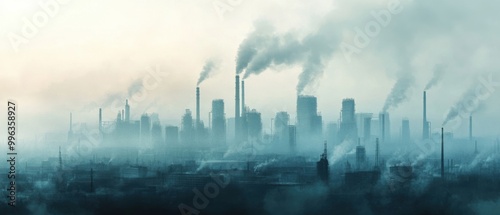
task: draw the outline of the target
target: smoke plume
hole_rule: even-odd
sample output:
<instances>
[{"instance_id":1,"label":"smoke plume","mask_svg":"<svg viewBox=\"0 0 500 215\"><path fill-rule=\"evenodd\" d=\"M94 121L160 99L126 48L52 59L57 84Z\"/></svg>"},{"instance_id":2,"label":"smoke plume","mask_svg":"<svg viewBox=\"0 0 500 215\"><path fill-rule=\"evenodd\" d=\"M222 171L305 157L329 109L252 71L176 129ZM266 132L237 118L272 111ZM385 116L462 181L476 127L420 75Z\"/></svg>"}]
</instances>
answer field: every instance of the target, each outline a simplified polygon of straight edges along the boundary
<instances>
[{"instance_id":1,"label":"smoke plume","mask_svg":"<svg viewBox=\"0 0 500 215\"><path fill-rule=\"evenodd\" d=\"M482 103L480 97L484 95L477 94L480 93L476 90L479 88L475 85L470 86L462 95L459 99L448 111L442 125L445 126L451 121L456 119L461 116L462 118L467 117L472 113L476 112L482 107ZM476 83L479 84L481 83Z\"/></svg>"},{"instance_id":2,"label":"smoke plume","mask_svg":"<svg viewBox=\"0 0 500 215\"><path fill-rule=\"evenodd\" d=\"M257 75L269 68L276 66L289 66L298 65L302 66L302 71L299 76L299 80L296 88L298 94L302 94L305 89L318 81L323 73L325 59L329 59L338 45L339 41L338 36L338 32L332 32L335 24L330 20L319 26L317 31L310 33L302 38L296 32L288 32L280 34L275 32L274 28L267 25L259 24L255 26L255 30L240 44L236 61L236 73L239 74L245 70L244 79L252 75Z\"/></svg>"},{"instance_id":3,"label":"smoke plume","mask_svg":"<svg viewBox=\"0 0 500 215\"><path fill-rule=\"evenodd\" d=\"M216 60L211 59L207 60L200 74L197 84L198 86L205 80L211 76L215 70L217 66L217 65L215 61Z\"/></svg>"},{"instance_id":4,"label":"smoke plume","mask_svg":"<svg viewBox=\"0 0 500 215\"><path fill-rule=\"evenodd\" d=\"M441 79L445 71L446 67L446 65L438 64L439 65L435 65L434 69L433 76L430 81L426 84L425 90L429 90L430 89L438 83Z\"/></svg>"},{"instance_id":5,"label":"smoke plume","mask_svg":"<svg viewBox=\"0 0 500 215\"><path fill-rule=\"evenodd\" d=\"M408 92L411 87L414 83L414 77L409 73L405 73L397 80L390 93L386 99L383 109L383 113L387 111L391 108L396 108L397 106L408 98Z\"/></svg>"}]
</instances>

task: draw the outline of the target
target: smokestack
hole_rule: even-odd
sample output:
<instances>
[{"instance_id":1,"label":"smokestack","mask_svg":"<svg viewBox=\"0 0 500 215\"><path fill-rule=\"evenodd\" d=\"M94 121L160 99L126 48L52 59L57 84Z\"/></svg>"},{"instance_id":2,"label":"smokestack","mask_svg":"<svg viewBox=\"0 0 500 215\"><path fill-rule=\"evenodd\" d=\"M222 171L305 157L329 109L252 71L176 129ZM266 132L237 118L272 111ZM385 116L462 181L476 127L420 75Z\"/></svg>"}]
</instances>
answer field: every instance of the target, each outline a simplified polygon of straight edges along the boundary
<instances>
[{"instance_id":1,"label":"smokestack","mask_svg":"<svg viewBox=\"0 0 500 215\"><path fill-rule=\"evenodd\" d=\"M241 112L244 116L246 112L245 101L245 83L243 79L241 82L241 101L242 99L241 104L242 102L241 106L242 110L242 112Z\"/></svg>"},{"instance_id":2,"label":"smokestack","mask_svg":"<svg viewBox=\"0 0 500 215\"><path fill-rule=\"evenodd\" d=\"M126 100L125 111L125 121L128 122L129 122L130 118L130 107L128 103L128 99Z\"/></svg>"},{"instance_id":3,"label":"smokestack","mask_svg":"<svg viewBox=\"0 0 500 215\"><path fill-rule=\"evenodd\" d=\"M102 108L99 108L99 132L102 132Z\"/></svg>"},{"instance_id":4,"label":"smokestack","mask_svg":"<svg viewBox=\"0 0 500 215\"><path fill-rule=\"evenodd\" d=\"M444 178L444 129L442 126L441 131L441 178L445 179Z\"/></svg>"},{"instance_id":5,"label":"smokestack","mask_svg":"<svg viewBox=\"0 0 500 215\"><path fill-rule=\"evenodd\" d=\"M423 138L424 140L429 138L429 130L428 126L427 117L426 112L427 114L426 105L426 91L424 91L423 94Z\"/></svg>"},{"instance_id":6,"label":"smokestack","mask_svg":"<svg viewBox=\"0 0 500 215\"><path fill-rule=\"evenodd\" d=\"M236 75L235 80L235 139L238 139L240 134L239 128L240 126L240 96L239 89L240 91L239 84L239 75Z\"/></svg>"},{"instance_id":7,"label":"smokestack","mask_svg":"<svg viewBox=\"0 0 500 215\"><path fill-rule=\"evenodd\" d=\"M472 129L472 115L470 115L469 120L469 138L471 142L473 138L472 131L473 127Z\"/></svg>"},{"instance_id":8,"label":"smokestack","mask_svg":"<svg viewBox=\"0 0 500 215\"><path fill-rule=\"evenodd\" d=\"M239 89L240 91L239 82L239 75L236 75L235 86L235 119L239 119L240 115L240 94Z\"/></svg>"},{"instance_id":9,"label":"smokestack","mask_svg":"<svg viewBox=\"0 0 500 215\"><path fill-rule=\"evenodd\" d=\"M196 123L195 127L198 132L200 128L199 129L200 121L200 88L198 87L196 87Z\"/></svg>"}]
</instances>

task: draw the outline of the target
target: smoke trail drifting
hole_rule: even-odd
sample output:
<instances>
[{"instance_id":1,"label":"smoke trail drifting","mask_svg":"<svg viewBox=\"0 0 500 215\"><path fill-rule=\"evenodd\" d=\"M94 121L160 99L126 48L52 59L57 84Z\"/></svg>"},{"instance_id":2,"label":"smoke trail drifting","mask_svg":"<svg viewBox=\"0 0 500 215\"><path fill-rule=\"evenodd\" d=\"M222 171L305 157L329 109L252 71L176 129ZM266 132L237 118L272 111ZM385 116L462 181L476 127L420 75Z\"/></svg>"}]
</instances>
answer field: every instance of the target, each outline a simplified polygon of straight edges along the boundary
<instances>
[{"instance_id":1,"label":"smoke trail drifting","mask_svg":"<svg viewBox=\"0 0 500 215\"><path fill-rule=\"evenodd\" d=\"M383 109L383 113L387 111L391 108L396 108L397 106L408 98L408 91L410 88L414 83L414 78L410 73L406 73L401 76L397 81L393 87L390 93L386 99Z\"/></svg>"},{"instance_id":2,"label":"smoke trail drifting","mask_svg":"<svg viewBox=\"0 0 500 215\"><path fill-rule=\"evenodd\" d=\"M477 111L482 107L482 103L480 101L479 96L481 96L477 94L477 86L473 85L467 89L462 95L460 98L448 111L442 125L444 126L448 124L450 121L454 120L459 117L465 118L467 117L472 113Z\"/></svg>"},{"instance_id":3,"label":"smoke trail drifting","mask_svg":"<svg viewBox=\"0 0 500 215\"><path fill-rule=\"evenodd\" d=\"M259 22L255 24L255 29L240 45L238 51L236 62L236 74L242 74L243 70L247 68L249 64L260 49L264 46L266 41L269 41L269 37L271 37L270 32L274 31L273 27L264 22Z\"/></svg>"},{"instance_id":4,"label":"smoke trail drifting","mask_svg":"<svg viewBox=\"0 0 500 215\"><path fill-rule=\"evenodd\" d=\"M320 26L317 31L310 33L304 37L300 37L296 34L292 32L281 34L274 32L274 28L267 26L256 26L256 29L241 43L238 51L236 73L242 73L245 69L244 79L252 75L258 75L270 67L282 65L289 66L298 64L303 67L297 86L297 94L302 94L305 89L318 81L323 73L325 60L330 59L339 43L338 35L339 35L338 29L332 19L325 22Z\"/></svg>"},{"instance_id":5,"label":"smoke trail drifting","mask_svg":"<svg viewBox=\"0 0 500 215\"><path fill-rule=\"evenodd\" d=\"M200 74L200 76L198 80L197 85L199 85L205 80L211 76L215 70L216 66L216 62L212 59L209 59L205 64Z\"/></svg>"},{"instance_id":6,"label":"smoke trail drifting","mask_svg":"<svg viewBox=\"0 0 500 215\"><path fill-rule=\"evenodd\" d=\"M428 82L425 88L425 90L428 90L437 84L441 79L443 75L446 68L446 65L439 64L434 67L434 71L432 79Z\"/></svg>"}]
</instances>

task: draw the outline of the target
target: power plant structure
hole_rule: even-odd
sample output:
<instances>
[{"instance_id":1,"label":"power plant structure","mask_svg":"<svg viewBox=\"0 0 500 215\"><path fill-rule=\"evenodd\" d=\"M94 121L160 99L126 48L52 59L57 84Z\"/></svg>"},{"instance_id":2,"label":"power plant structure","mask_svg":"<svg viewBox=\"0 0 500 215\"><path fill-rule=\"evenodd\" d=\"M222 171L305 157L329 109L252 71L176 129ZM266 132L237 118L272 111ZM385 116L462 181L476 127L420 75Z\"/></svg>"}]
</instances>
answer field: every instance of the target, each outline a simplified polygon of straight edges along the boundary
<instances>
[{"instance_id":1,"label":"power plant structure","mask_svg":"<svg viewBox=\"0 0 500 215\"><path fill-rule=\"evenodd\" d=\"M317 108L317 98L313 96L298 95L297 100L297 107L296 111L297 115L297 121L296 125L297 131L297 142L301 147L306 145L312 142L316 142L321 141L322 137L322 116L318 113Z\"/></svg>"},{"instance_id":2,"label":"power plant structure","mask_svg":"<svg viewBox=\"0 0 500 215\"><path fill-rule=\"evenodd\" d=\"M430 133L430 125L427 110L426 91L423 100L423 131L421 140L419 131L412 133L412 122L419 126L420 120L411 120L405 116L393 115L394 129L400 132L391 133L390 113L386 111L377 113L359 112L361 102L352 98L342 99L341 107L340 114L330 121L323 132L323 117L318 110L318 97L298 94L296 102L296 114L282 110L271 112L261 112L248 107L253 97L245 97L252 82L235 78L235 117L226 117L226 101L219 98L211 100L211 106L203 103L200 87L196 86L195 107L187 108L176 124L168 120L161 122L158 113L143 113L136 119L131 118L131 109L135 110L133 100L124 100L124 105L112 111L112 121L106 121L103 117L109 113L100 107L98 114L98 144L85 155L78 154L85 161L77 164L78 158L67 159L62 166L62 146L59 152L59 166L57 157L44 161L37 170L49 178L51 170L61 174L56 184L58 194L81 192L87 196L95 197L111 190L132 190L144 193L153 193L167 189L177 196L196 191L211 193L213 185L224 187L264 199L269 190L282 189L286 191L314 188L327 193L326 198L342 198L346 196L373 195L374 199L385 197L411 197L423 182L431 190L439 190L441 185L456 186L458 182L467 186L481 180L488 182L500 175L500 161L495 160L500 150L500 143L495 140L495 155L483 160L483 153L487 153L488 139L473 134L472 114L469 118L468 131L457 137L450 131ZM91 141L89 134L81 134L70 112L68 139L75 140L64 149L71 150L74 145L80 146ZM208 130L200 119L208 113ZM448 164L444 164L445 154L444 140L447 142L446 153ZM321 147L320 143L325 143L318 161L317 153ZM467 145L466 154L456 148ZM227 176L232 182L227 184L220 182ZM439 154L439 136L441 140L441 150ZM212 107L205 111L200 107ZM479 153L479 142L483 150Z\"/></svg>"},{"instance_id":3,"label":"power plant structure","mask_svg":"<svg viewBox=\"0 0 500 215\"><path fill-rule=\"evenodd\" d=\"M354 99L344 99L342 102L342 107L340 119L339 140L339 142L348 141L354 141L359 138L358 137L357 127L356 123L355 114L355 103Z\"/></svg>"}]
</instances>

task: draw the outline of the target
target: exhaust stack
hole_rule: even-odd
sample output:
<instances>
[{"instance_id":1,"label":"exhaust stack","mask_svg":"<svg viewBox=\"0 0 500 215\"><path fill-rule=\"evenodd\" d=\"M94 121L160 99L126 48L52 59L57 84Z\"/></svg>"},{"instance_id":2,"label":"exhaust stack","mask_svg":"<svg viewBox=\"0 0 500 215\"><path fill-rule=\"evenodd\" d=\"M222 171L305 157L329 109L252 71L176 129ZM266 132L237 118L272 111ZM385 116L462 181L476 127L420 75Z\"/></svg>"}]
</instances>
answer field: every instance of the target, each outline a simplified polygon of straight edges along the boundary
<instances>
[{"instance_id":1,"label":"exhaust stack","mask_svg":"<svg viewBox=\"0 0 500 215\"><path fill-rule=\"evenodd\" d=\"M236 75L235 80L235 138L237 141L240 135L240 96L239 87L240 89L239 82L239 75Z\"/></svg>"},{"instance_id":2,"label":"exhaust stack","mask_svg":"<svg viewBox=\"0 0 500 215\"><path fill-rule=\"evenodd\" d=\"M130 107L128 103L128 99L126 99L125 111L125 115L124 117L126 122L129 122L130 120Z\"/></svg>"},{"instance_id":3,"label":"exhaust stack","mask_svg":"<svg viewBox=\"0 0 500 215\"><path fill-rule=\"evenodd\" d=\"M426 91L424 91L423 94L423 139L429 139L429 124L427 120L426 100Z\"/></svg>"}]
</instances>

